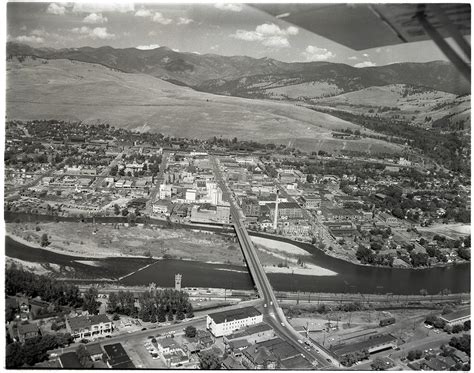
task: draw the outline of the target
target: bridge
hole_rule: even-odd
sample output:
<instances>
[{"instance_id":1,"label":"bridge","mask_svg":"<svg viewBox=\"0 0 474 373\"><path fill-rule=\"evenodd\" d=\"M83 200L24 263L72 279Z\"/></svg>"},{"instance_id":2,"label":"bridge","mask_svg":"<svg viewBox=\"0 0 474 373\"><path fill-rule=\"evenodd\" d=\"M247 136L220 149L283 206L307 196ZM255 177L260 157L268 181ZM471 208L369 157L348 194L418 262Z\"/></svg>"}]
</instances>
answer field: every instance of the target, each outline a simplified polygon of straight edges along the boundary
<instances>
[{"instance_id":1,"label":"bridge","mask_svg":"<svg viewBox=\"0 0 474 373\"><path fill-rule=\"evenodd\" d=\"M240 209L232 196L217 164L213 157L215 177L222 190L223 198L231 204L230 208L232 221L246 261L260 297L263 304L263 315L265 322L271 326L279 336L291 344L298 351L319 368L329 369L334 366L339 367L339 363L335 358L333 354L322 346L305 338L290 325L287 320L278 304L276 296L260 261L255 248L247 231L243 223L244 217Z\"/></svg>"}]
</instances>

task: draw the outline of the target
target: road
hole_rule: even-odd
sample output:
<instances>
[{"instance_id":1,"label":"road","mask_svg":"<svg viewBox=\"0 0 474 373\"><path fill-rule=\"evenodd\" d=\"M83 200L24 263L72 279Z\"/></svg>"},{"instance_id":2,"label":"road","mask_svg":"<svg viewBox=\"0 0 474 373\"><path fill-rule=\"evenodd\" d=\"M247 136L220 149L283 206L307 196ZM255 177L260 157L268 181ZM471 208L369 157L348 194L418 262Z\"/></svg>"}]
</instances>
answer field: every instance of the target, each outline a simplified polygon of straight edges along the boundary
<instances>
[{"instance_id":1,"label":"road","mask_svg":"<svg viewBox=\"0 0 474 373\"><path fill-rule=\"evenodd\" d=\"M243 223L243 215L231 195L228 187L223 178L215 158L213 158L216 180L222 189L223 199L228 201L231 206L231 213L232 221L250 271L263 304L263 313L264 319L275 331L278 335L295 347L295 349L320 368L329 368L333 364L339 367L339 363L329 353L326 349L319 345L311 343L312 347L306 350L303 341L307 340L300 334L289 324L284 315L282 310L279 306L271 285L264 271L249 235Z\"/></svg>"},{"instance_id":2,"label":"road","mask_svg":"<svg viewBox=\"0 0 474 373\"><path fill-rule=\"evenodd\" d=\"M106 177L110 175L111 168L118 164L121 159L128 149L125 149L117 155L111 162L108 166L104 168L102 172L97 176L96 180L92 183L91 187L95 187L95 190L98 191L102 186L103 181Z\"/></svg>"},{"instance_id":3,"label":"road","mask_svg":"<svg viewBox=\"0 0 474 373\"><path fill-rule=\"evenodd\" d=\"M163 151L162 156L162 160L158 174L155 181L155 186L151 189L148 202L147 203L146 208L147 212L151 214L152 212L153 203L156 198L157 193L158 195L160 185L164 182L164 172L166 169L168 160L170 156L170 152L168 151Z\"/></svg>"}]
</instances>

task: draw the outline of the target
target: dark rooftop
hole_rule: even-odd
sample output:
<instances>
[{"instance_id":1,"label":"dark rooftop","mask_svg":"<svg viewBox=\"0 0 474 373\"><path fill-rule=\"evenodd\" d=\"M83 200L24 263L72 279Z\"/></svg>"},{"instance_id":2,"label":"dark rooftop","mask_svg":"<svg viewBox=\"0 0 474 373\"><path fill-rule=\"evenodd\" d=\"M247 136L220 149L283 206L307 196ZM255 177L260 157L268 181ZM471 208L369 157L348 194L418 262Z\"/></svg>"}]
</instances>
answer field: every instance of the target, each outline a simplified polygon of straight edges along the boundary
<instances>
[{"instance_id":1,"label":"dark rooftop","mask_svg":"<svg viewBox=\"0 0 474 373\"><path fill-rule=\"evenodd\" d=\"M449 322L454 321L460 318L464 318L465 317L470 316L470 310L469 308L465 308L443 315L441 315L441 318Z\"/></svg>"},{"instance_id":2,"label":"dark rooftop","mask_svg":"<svg viewBox=\"0 0 474 373\"><path fill-rule=\"evenodd\" d=\"M69 352L62 354L59 359L60 359L63 368L68 369L78 369L83 368L77 355L76 352Z\"/></svg>"},{"instance_id":3,"label":"dark rooftop","mask_svg":"<svg viewBox=\"0 0 474 373\"><path fill-rule=\"evenodd\" d=\"M331 350L340 356L349 353L362 350L371 348L381 344L388 343L396 340L396 337L390 334L385 334L381 335L378 335L363 341L356 342L348 344L341 345L337 345L331 348Z\"/></svg>"},{"instance_id":4,"label":"dark rooftop","mask_svg":"<svg viewBox=\"0 0 474 373\"><path fill-rule=\"evenodd\" d=\"M216 324L220 324L220 323L243 319L257 316L262 314L254 307L245 307L242 308L209 314L208 316L212 318Z\"/></svg>"},{"instance_id":5,"label":"dark rooftop","mask_svg":"<svg viewBox=\"0 0 474 373\"><path fill-rule=\"evenodd\" d=\"M276 356L281 360L283 360L300 354L292 345L285 341L280 338L275 338L273 339L257 343L257 346L264 346Z\"/></svg>"}]
</instances>

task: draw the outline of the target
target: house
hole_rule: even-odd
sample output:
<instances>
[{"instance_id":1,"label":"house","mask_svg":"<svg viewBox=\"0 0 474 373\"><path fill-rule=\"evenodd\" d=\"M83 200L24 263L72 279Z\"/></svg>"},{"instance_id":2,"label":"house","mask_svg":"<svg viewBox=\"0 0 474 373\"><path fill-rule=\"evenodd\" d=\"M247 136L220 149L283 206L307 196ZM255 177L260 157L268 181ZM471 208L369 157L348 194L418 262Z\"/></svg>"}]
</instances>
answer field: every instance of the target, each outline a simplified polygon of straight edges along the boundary
<instances>
[{"instance_id":1,"label":"house","mask_svg":"<svg viewBox=\"0 0 474 373\"><path fill-rule=\"evenodd\" d=\"M59 360L61 368L66 369L80 369L84 368L82 365L76 352L72 351L73 352L69 352L62 354L59 358Z\"/></svg>"},{"instance_id":2,"label":"house","mask_svg":"<svg viewBox=\"0 0 474 373\"><path fill-rule=\"evenodd\" d=\"M167 200L159 200L155 202L154 202L152 207L153 213L162 214L168 216L170 216L173 207L173 203Z\"/></svg>"},{"instance_id":3,"label":"house","mask_svg":"<svg viewBox=\"0 0 474 373\"><path fill-rule=\"evenodd\" d=\"M447 325L451 326L464 324L464 322L470 320L470 311L469 307L464 309L459 310L443 315L442 314L439 318L446 322Z\"/></svg>"},{"instance_id":4,"label":"house","mask_svg":"<svg viewBox=\"0 0 474 373\"><path fill-rule=\"evenodd\" d=\"M157 340L157 345L158 351L162 354L171 354L177 351L182 351L182 347L177 343L175 339L171 337L161 339Z\"/></svg>"},{"instance_id":5,"label":"house","mask_svg":"<svg viewBox=\"0 0 474 373\"><path fill-rule=\"evenodd\" d=\"M277 357L272 353L265 346L253 345L244 350L242 353L242 365L248 369L276 369L278 361Z\"/></svg>"},{"instance_id":6,"label":"house","mask_svg":"<svg viewBox=\"0 0 474 373\"><path fill-rule=\"evenodd\" d=\"M90 356L93 362L94 361L98 361L102 359L104 354L104 353L100 344L98 343L94 343L90 344L87 344L85 347Z\"/></svg>"},{"instance_id":7,"label":"house","mask_svg":"<svg viewBox=\"0 0 474 373\"><path fill-rule=\"evenodd\" d=\"M23 344L26 340L30 339L35 338L41 335L39 327L35 324L19 324L18 326L17 324L16 334L16 338L19 342Z\"/></svg>"},{"instance_id":8,"label":"house","mask_svg":"<svg viewBox=\"0 0 474 373\"><path fill-rule=\"evenodd\" d=\"M229 341L226 345L226 351L231 353L233 357L238 357L242 356L242 351L249 347L251 344L248 340L244 339L241 339L237 340Z\"/></svg>"},{"instance_id":9,"label":"house","mask_svg":"<svg viewBox=\"0 0 474 373\"><path fill-rule=\"evenodd\" d=\"M321 207L322 198L321 195L317 194L309 194L301 197L303 204L304 208L312 210L317 209Z\"/></svg>"},{"instance_id":10,"label":"house","mask_svg":"<svg viewBox=\"0 0 474 373\"><path fill-rule=\"evenodd\" d=\"M245 326L257 324L263 322L263 315L254 307L245 307L237 309L219 312L207 315L207 323L206 321L207 329L216 337L218 337L230 334L239 329Z\"/></svg>"},{"instance_id":11,"label":"house","mask_svg":"<svg viewBox=\"0 0 474 373\"><path fill-rule=\"evenodd\" d=\"M394 227L399 226L400 224L400 220L395 217L391 215L386 213L383 213L379 215L382 220L388 225Z\"/></svg>"},{"instance_id":12,"label":"house","mask_svg":"<svg viewBox=\"0 0 474 373\"><path fill-rule=\"evenodd\" d=\"M113 344L104 346L104 350L107 358L107 367L114 369L134 369L135 367L128 355L124 349L121 343L117 343Z\"/></svg>"},{"instance_id":13,"label":"house","mask_svg":"<svg viewBox=\"0 0 474 373\"><path fill-rule=\"evenodd\" d=\"M303 211L297 203L293 202L282 202L278 204L278 217L285 219L299 219L303 218ZM275 211L275 203L270 203L266 204L270 211L270 216L273 218Z\"/></svg>"},{"instance_id":14,"label":"house","mask_svg":"<svg viewBox=\"0 0 474 373\"><path fill-rule=\"evenodd\" d=\"M231 356L229 356L223 360L222 365L221 365L223 369L230 370L243 370L243 367L241 363L233 357Z\"/></svg>"},{"instance_id":15,"label":"house","mask_svg":"<svg viewBox=\"0 0 474 373\"><path fill-rule=\"evenodd\" d=\"M20 311L20 313L29 313L30 311L30 306L29 301L27 297L18 297L17 300L18 307Z\"/></svg>"},{"instance_id":16,"label":"house","mask_svg":"<svg viewBox=\"0 0 474 373\"><path fill-rule=\"evenodd\" d=\"M104 314L97 315L81 316L70 318L66 318L66 328L68 332L72 335L75 341L80 340L85 338L101 336L110 335L113 329L113 324L111 320Z\"/></svg>"}]
</instances>

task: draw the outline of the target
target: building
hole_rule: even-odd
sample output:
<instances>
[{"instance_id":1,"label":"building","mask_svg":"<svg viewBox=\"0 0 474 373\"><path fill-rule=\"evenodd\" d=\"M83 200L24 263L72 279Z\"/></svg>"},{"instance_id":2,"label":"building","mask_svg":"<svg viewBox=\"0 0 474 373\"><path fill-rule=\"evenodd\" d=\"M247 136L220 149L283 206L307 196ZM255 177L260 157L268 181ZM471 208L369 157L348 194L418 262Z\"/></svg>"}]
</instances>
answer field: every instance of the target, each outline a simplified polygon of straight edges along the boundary
<instances>
[{"instance_id":1,"label":"building","mask_svg":"<svg viewBox=\"0 0 474 373\"><path fill-rule=\"evenodd\" d=\"M358 352L366 351L371 354L380 351L392 348L394 349L397 348L398 344L397 338L390 334L382 334L380 335L376 335L366 340L347 344L343 344L334 346L331 349L340 359L349 354L352 354Z\"/></svg>"},{"instance_id":2,"label":"building","mask_svg":"<svg viewBox=\"0 0 474 373\"><path fill-rule=\"evenodd\" d=\"M106 345L103 347L107 358L107 367L114 369L134 369L135 367L130 358L124 349L121 343L114 343L116 344Z\"/></svg>"},{"instance_id":3,"label":"building","mask_svg":"<svg viewBox=\"0 0 474 373\"><path fill-rule=\"evenodd\" d=\"M235 331L245 326L257 324L263 322L263 315L254 307L245 307L237 309L219 312L208 315L206 324L209 331L216 337L232 334Z\"/></svg>"},{"instance_id":4,"label":"building","mask_svg":"<svg viewBox=\"0 0 474 373\"><path fill-rule=\"evenodd\" d=\"M197 200L197 191L194 189L187 189L185 194L185 198L186 202L193 202Z\"/></svg>"},{"instance_id":5,"label":"building","mask_svg":"<svg viewBox=\"0 0 474 373\"><path fill-rule=\"evenodd\" d=\"M73 352L69 352L62 354L59 358L59 360L61 368L66 369L81 369L85 368L82 365L76 352L72 351Z\"/></svg>"},{"instance_id":6,"label":"building","mask_svg":"<svg viewBox=\"0 0 474 373\"><path fill-rule=\"evenodd\" d=\"M170 354L174 353L178 351L182 351L182 350L181 346L177 343L175 339L170 337L159 339L157 341L157 348L160 353L160 354L164 355L165 354Z\"/></svg>"},{"instance_id":7,"label":"building","mask_svg":"<svg viewBox=\"0 0 474 373\"><path fill-rule=\"evenodd\" d=\"M251 343L257 343L261 341L273 338L275 334L272 328L268 324L264 323L253 325L242 328L231 334L224 336L223 340L226 345L230 345L238 341L247 341Z\"/></svg>"},{"instance_id":8,"label":"building","mask_svg":"<svg viewBox=\"0 0 474 373\"><path fill-rule=\"evenodd\" d=\"M278 361L277 357L264 346L252 345L244 350L242 353L242 365L248 369L276 369Z\"/></svg>"},{"instance_id":9,"label":"building","mask_svg":"<svg viewBox=\"0 0 474 373\"><path fill-rule=\"evenodd\" d=\"M470 320L470 310L471 309L468 308L459 310L443 315L440 316L440 320L441 319L446 322L447 325L451 326L464 324L464 322Z\"/></svg>"},{"instance_id":10,"label":"building","mask_svg":"<svg viewBox=\"0 0 474 373\"><path fill-rule=\"evenodd\" d=\"M304 208L311 210L318 209L321 207L322 197L318 194L309 194L301 197L303 204Z\"/></svg>"},{"instance_id":11,"label":"building","mask_svg":"<svg viewBox=\"0 0 474 373\"><path fill-rule=\"evenodd\" d=\"M166 216L170 216L173 207L173 203L167 200L159 200L155 202L154 201L152 208L153 213L157 214L161 214Z\"/></svg>"},{"instance_id":12,"label":"building","mask_svg":"<svg viewBox=\"0 0 474 373\"><path fill-rule=\"evenodd\" d=\"M19 342L23 344L24 343L29 339L35 338L41 335L39 327L35 324L21 324L17 325L17 333L16 338Z\"/></svg>"},{"instance_id":13,"label":"building","mask_svg":"<svg viewBox=\"0 0 474 373\"><path fill-rule=\"evenodd\" d=\"M72 335L75 341L80 340L86 338L92 338L100 336L110 335L113 329L112 321L104 314L98 315L80 316L72 318L66 318L66 328L68 332Z\"/></svg>"},{"instance_id":14,"label":"building","mask_svg":"<svg viewBox=\"0 0 474 373\"><path fill-rule=\"evenodd\" d=\"M170 184L160 184L159 189L159 199L164 199L171 198L172 192L172 185Z\"/></svg>"},{"instance_id":15,"label":"building","mask_svg":"<svg viewBox=\"0 0 474 373\"><path fill-rule=\"evenodd\" d=\"M395 217L391 215L386 213L382 213L381 215L380 213L380 217L387 225L392 226L397 226L400 224L399 220Z\"/></svg>"},{"instance_id":16,"label":"building","mask_svg":"<svg viewBox=\"0 0 474 373\"><path fill-rule=\"evenodd\" d=\"M279 202L278 205L278 219L299 219L303 218L303 211L297 203L293 202ZM270 210L270 214L273 219L275 212L275 203L270 203L266 205Z\"/></svg>"},{"instance_id":17,"label":"building","mask_svg":"<svg viewBox=\"0 0 474 373\"><path fill-rule=\"evenodd\" d=\"M257 217L260 215L261 207L258 203L258 202L259 201L248 198L244 198L242 201L242 210L245 216L248 217Z\"/></svg>"},{"instance_id":18,"label":"building","mask_svg":"<svg viewBox=\"0 0 474 373\"><path fill-rule=\"evenodd\" d=\"M94 361L98 361L102 359L104 354L100 344L98 343L90 343L92 344L87 344L85 347L90 356L93 362Z\"/></svg>"},{"instance_id":19,"label":"building","mask_svg":"<svg viewBox=\"0 0 474 373\"><path fill-rule=\"evenodd\" d=\"M200 206L194 205L191 210L191 222L198 223L230 224L230 207L226 206L212 206L208 204L205 204Z\"/></svg>"}]
</instances>

